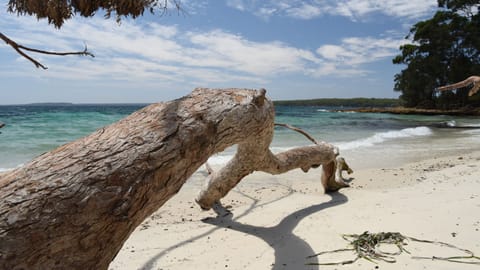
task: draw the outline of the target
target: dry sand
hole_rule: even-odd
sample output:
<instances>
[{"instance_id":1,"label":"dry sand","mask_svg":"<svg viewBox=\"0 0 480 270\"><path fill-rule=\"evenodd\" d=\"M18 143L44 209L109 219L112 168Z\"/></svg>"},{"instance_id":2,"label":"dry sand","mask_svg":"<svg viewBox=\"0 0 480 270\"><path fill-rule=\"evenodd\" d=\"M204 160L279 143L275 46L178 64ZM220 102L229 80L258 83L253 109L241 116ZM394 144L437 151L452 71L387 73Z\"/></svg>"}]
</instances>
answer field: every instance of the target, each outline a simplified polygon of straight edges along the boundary
<instances>
[{"instance_id":1,"label":"dry sand","mask_svg":"<svg viewBox=\"0 0 480 270\"><path fill-rule=\"evenodd\" d=\"M288 269L292 270L313 269L480 269L479 265L457 264L443 261L414 259L408 254L398 255L396 264L381 262L375 264L366 260L360 260L353 264L340 266L306 266L306 262L317 262L338 261L354 257L353 254L338 254L307 259L306 257L318 252L348 247L341 234L359 234L365 231L376 232L399 232L410 237L446 242L472 251L480 256L480 151L469 154L438 158L404 165L400 167L365 169L354 172L351 187L332 194L324 194L319 182L320 170L312 170L306 174L298 170L276 176L260 173L256 173L247 177L221 201L232 213L218 208L219 215L213 210L203 211L194 203L194 199L205 177L205 172L201 170L194 175L176 196L143 223L131 236L110 266L111 270L150 269L172 270L177 269ZM443 256L458 255L457 251L444 247L409 242L407 249L415 256Z\"/></svg>"}]
</instances>

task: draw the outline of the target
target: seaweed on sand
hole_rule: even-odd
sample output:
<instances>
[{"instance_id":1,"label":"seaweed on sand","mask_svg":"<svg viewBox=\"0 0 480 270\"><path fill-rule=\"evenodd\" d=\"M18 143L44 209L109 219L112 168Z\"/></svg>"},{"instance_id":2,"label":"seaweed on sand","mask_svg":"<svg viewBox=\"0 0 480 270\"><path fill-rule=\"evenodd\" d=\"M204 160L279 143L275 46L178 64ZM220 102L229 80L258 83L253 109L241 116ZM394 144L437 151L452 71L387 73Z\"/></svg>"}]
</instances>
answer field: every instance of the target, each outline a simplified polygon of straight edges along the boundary
<instances>
[{"instance_id":1,"label":"seaweed on sand","mask_svg":"<svg viewBox=\"0 0 480 270\"><path fill-rule=\"evenodd\" d=\"M355 253L356 257L350 260L346 260L337 262L315 263L308 263L305 265L340 265L351 264L362 258L374 263L377 261L383 261L389 263L395 263L396 261L395 256L400 255L402 252L411 253L405 249L407 239L409 241L432 244L459 250L467 255L461 256L442 257L436 256L429 257L413 256L414 259L421 259L440 260L457 263L472 264L480 265L480 257L475 255L472 251L454 246L454 245L443 242L419 239L403 235L397 232L390 232L370 233L367 231L359 235L357 234L346 234L342 236L349 244L352 248L347 248L321 252L307 257L307 258L311 258L326 254L337 253L349 251ZM381 251L379 247L383 244L395 245L398 249L397 251L393 252Z\"/></svg>"}]
</instances>

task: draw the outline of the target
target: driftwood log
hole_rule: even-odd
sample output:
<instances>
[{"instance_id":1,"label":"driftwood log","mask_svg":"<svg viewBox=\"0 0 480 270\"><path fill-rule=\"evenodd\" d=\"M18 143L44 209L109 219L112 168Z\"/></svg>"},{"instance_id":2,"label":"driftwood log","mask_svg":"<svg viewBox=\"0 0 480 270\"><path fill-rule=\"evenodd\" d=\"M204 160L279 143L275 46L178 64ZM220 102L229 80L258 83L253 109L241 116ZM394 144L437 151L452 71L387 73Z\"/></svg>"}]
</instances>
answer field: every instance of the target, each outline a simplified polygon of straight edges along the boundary
<instances>
[{"instance_id":1,"label":"driftwood log","mask_svg":"<svg viewBox=\"0 0 480 270\"><path fill-rule=\"evenodd\" d=\"M448 91L457 89L470 86L472 87L469 91L468 95L471 96L478 92L480 89L480 76L471 76L466 79L462 81L453 84L442 86L435 89L438 91Z\"/></svg>"},{"instance_id":2,"label":"driftwood log","mask_svg":"<svg viewBox=\"0 0 480 270\"><path fill-rule=\"evenodd\" d=\"M237 143L238 150L234 158L221 170L212 174L207 186L201 192L197 200L202 208L208 209L240 181L243 177L256 170L277 174L296 168L306 170L323 164L322 182L327 190L335 190L346 185L338 177L336 147L323 142L313 146L301 147L274 155L268 148L272 139L274 127L274 108L272 102L265 97L265 90L228 89L222 90L196 89L190 95L174 101L150 105L111 125L101 129L88 136L60 147L36 158L22 167L0 174L0 269L106 269L133 230L147 217L155 211L177 192L184 183L211 155Z\"/></svg>"}]
</instances>

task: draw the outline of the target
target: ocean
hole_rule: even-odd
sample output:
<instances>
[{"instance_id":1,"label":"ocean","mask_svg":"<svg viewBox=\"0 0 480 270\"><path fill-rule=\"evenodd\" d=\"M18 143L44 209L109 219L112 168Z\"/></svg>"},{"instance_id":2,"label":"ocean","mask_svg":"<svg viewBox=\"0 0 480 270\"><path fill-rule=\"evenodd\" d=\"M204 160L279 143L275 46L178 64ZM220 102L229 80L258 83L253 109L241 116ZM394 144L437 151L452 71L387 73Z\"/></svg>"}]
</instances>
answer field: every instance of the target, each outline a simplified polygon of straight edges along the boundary
<instances>
[{"instance_id":1,"label":"ocean","mask_svg":"<svg viewBox=\"0 0 480 270\"><path fill-rule=\"evenodd\" d=\"M312 106L276 106L276 122L289 124L303 129L320 141L326 141L339 147L341 154L353 168L370 168L382 166L388 167L428 158L433 158L460 152L468 152L480 150L480 119L475 117L435 116L403 115L339 112L335 108ZM37 156L64 144L87 135L104 126L112 123L145 106L147 104L98 104L86 105L55 104L47 105L14 105L0 106L0 121L6 124L0 131L0 172L20 166ZM280 152L297 146L310 145L310 141L302 135L286 128L277 127L271 148L273 152ZM209 161L214 165L225 164L233 155L236 148L233 147L211 157Z\"/></svg>"}]
</instances>

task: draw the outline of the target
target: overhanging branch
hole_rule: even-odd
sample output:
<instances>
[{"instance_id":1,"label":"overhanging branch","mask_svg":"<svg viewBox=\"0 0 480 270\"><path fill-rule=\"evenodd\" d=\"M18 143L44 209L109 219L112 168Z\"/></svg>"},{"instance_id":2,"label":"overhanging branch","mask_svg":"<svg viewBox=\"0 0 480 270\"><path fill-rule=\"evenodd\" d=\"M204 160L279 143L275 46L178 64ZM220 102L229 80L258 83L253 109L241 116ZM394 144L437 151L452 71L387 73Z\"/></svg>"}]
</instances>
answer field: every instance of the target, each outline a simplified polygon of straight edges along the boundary
<instances>
[{"instance_id":1,"label":"overhanging branch","mask_svg":"<svg viewBox=\"0 0 480 270\"><path fill-rule=\"evenodd\" d=\"M95 57L92 53L88 51L87 47L85 44L85 49L83 51L71 52L54 52L41 50L28 47L19 44L9 38L2 33L0 31L0 38L13 48L18 53L25 58L32 62L37 68L48 69L48 67L47 67L28 55L24 52L21 50L24 50L42 54L53 55L63 56L68 55L78 55Z\"/></svg>"}]
</instances>

